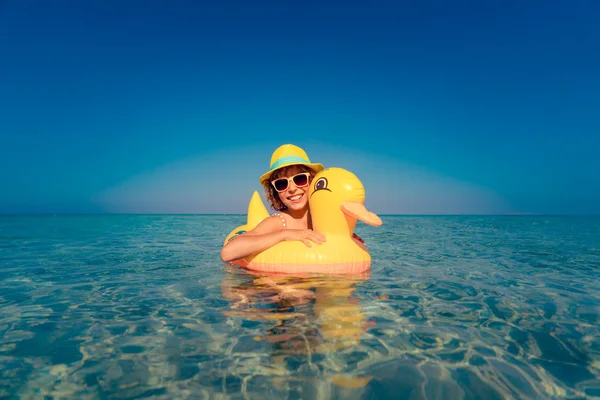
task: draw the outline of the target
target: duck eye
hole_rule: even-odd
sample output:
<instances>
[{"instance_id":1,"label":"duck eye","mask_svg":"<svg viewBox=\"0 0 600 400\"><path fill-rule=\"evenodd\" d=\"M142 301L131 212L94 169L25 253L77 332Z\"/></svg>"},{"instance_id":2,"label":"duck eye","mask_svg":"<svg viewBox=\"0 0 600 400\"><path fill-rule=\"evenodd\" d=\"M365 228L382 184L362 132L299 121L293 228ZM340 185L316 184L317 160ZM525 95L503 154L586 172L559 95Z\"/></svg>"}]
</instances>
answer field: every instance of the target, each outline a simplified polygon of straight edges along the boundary
<instances>
[{"instance_id":1,"label":"duck eye","mask_svg":"<svg viewBox=\"0 0 600 400\"><path fill-rule=\"evenodd\" d=\"M318 179L315 183L315 187L314 185L315 190L320 190L327 189L328 182L326 178L323 178L325 177Z\"/></svg>"}]
</instances>

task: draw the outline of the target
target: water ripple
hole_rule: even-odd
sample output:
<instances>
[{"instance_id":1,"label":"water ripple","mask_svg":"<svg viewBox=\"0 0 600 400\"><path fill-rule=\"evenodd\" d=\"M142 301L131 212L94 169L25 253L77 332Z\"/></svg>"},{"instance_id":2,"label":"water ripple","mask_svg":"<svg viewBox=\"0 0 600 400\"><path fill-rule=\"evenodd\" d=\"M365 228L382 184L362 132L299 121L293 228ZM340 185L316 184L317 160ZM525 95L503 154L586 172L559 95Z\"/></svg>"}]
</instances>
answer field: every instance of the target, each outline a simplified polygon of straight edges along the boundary
<instances>
[{"instance_id":1,"label":"water ripple","mask_svg":"<svg viewBox=\"0 0 600 400\"><path fill-rule=\"evenodd\" d=\"M242 223L244 216L43 216L39 217L0 217L0 397L39 398L234 398L479 398L589 398L600 397L600 283L596 278L600 269L600 219L549 217L385 217L381 229L359 225L357 233L365 239L373 255L373 271L360 277L305 276L301 277L254 275L223 265L217 260L224 233Z\"/></svg>"}]
</instances>

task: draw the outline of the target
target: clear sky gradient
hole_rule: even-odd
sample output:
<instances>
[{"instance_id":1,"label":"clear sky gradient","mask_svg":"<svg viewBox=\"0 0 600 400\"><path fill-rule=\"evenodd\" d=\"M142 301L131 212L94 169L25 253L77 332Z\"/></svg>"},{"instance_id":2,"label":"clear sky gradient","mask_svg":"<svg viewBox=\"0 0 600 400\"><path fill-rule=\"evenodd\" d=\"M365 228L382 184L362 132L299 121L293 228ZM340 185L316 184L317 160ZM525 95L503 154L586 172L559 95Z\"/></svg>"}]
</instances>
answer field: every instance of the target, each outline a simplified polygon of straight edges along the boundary
<instances>
[{"instance_id":1,"label":"clear sky gradient","mask_svg":"<svg viewBox=\"0 0 600 400\"><path fill-rule=\"evenodd\" d=\"M294 143L304 147L314 161L350 169L361 178L367 190L367 206L377 213L501 213L600 214L600 2L592 0L554 1L209 1L56 1L0 0L0 213L244 213L253 190L261 190L257 177L267 169L271 153L279 144Z\"/></svg>"}]
</instances>

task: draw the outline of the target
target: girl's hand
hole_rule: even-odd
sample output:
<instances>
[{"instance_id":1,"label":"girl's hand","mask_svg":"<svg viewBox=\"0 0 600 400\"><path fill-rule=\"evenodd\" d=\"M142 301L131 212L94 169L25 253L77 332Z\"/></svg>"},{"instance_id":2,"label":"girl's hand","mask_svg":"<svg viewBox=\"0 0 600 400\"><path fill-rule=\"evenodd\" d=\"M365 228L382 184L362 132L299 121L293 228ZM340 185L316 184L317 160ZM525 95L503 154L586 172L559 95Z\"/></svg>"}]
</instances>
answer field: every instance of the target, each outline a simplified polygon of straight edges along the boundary
<instances>
[{"instance_id":1,"label":"girl's hand","mask_svg":"<svg viewBox=\"0 0 600 400\"><path fill-rule=\"evenodd\" d=\"M289 241L297 240L302 242L308 247L312 247L311 241L317 244L323 244L326 240L325 235L321 234L323 233L316 232L310 229L284 229L283 232L285 233L284 240Z\"/></svg>"}]
</instances>

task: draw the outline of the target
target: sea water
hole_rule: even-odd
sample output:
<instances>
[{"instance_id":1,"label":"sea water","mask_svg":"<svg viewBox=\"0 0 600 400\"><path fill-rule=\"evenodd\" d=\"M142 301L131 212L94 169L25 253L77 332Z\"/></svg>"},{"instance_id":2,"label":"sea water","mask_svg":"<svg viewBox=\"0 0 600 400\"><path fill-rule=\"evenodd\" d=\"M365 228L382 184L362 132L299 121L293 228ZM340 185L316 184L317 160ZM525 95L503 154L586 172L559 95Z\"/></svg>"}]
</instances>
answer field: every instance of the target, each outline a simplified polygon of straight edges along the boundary
<instances>
[{"instance_id":1,"label":"sea water","mask_svg":"<svg viewBox=\"0 0 600 400\"><path fill-rule=\"evenodd\" d=\"M447 217L383 216L382 227L356 226L373 255L371 274L349 277L252 275L220 262L219 251L226 233L244 222L244 216L119 216L0 216L0 398L199 399L393 398L402 399L599 398L600 388L600 218L568 217Z\"/></svg>"}]
</instances>

